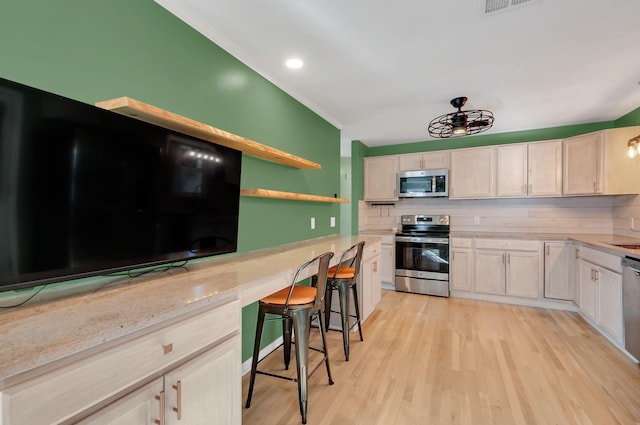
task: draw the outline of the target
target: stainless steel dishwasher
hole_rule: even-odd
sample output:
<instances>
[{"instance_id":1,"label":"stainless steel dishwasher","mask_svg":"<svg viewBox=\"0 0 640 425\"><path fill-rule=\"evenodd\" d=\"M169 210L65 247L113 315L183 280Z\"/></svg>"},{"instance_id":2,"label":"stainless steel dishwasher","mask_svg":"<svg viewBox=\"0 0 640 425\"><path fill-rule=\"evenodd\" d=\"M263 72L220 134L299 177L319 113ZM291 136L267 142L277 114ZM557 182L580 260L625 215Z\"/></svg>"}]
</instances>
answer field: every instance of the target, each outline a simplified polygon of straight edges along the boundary
<instances>
[{"instance_id":1,"label":"stainless steel dishwasher","mask_svg":"<svg viewBox=\"0 0 640 425\"><path fill-rule=\"evenodd\" d=\"M640 259L627 257L622 259L623 273L623 307L624 321L625 349L637 359L640 360Z\"/></svg>"}]
</instances>

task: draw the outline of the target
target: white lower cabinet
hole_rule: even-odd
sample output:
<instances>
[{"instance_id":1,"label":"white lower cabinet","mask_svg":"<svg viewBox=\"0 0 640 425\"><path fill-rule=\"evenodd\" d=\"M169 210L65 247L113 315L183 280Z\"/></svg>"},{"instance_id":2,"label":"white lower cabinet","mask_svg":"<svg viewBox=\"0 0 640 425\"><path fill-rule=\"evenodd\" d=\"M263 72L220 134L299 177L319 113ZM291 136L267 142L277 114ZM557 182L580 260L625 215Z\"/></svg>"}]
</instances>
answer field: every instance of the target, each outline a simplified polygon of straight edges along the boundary
<instances>
[{"instance_id":1,"label":"white lower cabinet","mask_svg":"<svg viewBox=\"0 0 640 425\"><path fill-rule=\"evenodd\" d=\"M540 242L529 240L476 239L474 259L475 292L494 295L503 295L528 298L538 298L540 294L540 288L542 283Z\"/></svg>"},{"instance_id":2,"label":"white lower cabinet","mask_svg":"<svg viewBox=\"0 0 640 425\"><path fill-rule=\"evenodd\" d=\"M466 238L451 238L450 243L450 289L453 291L462 291L469 292L473 290L473 258L472 239Z\"/></svg>"},{"instance_id":3,"label":"white lower cabinet","mask_svg":"<svg viewBox=\"0 0 640 425\"><path fill-rule=\"evenodd\" d=\"M569 301L574 299L573 271L574 267L575 249L572 243L566 242L544 242L544 297L551 299L565 300Z\"/></svg>"},{"instance_id":4,"label":"white lower cabinet","mask_svg":"<svg viewBox=\"0 0 640 425\"><path fill-rule=\"evenodd\" d=\"M127 395L83 420L78 425L139 425L156 423L169 425L224 424L241 424L241 411L237 408L241 403L241 381L234 376L236 371L241 367L240 362L241 355L239 337L225 342L177 368L137 390Z\"/></svg>"},{"instance_id":5,"label":"white lower cabinet","mask_svg":"<svg viewBox=\"0 0 640 425\"><path fill-rule=\"evenodd\" d=\"M65 360L59 365L47 365L47 371L5 388L0 395L2 405L0 425L17 425L75 423L81 419L83 424L125 424L130 425L159 423L168 424L241 424L241 371L240 302L233 301L194 316L140 335L128 335L122 343L112 342L108 348L94 350L91 354Z\"/></svg>"},{"instance_id":6,"label":"white lower cabinet","mask_svg":"<svg viewBox=\"0 0 640 425\"><path fill-rule=\"evenodd\" d=\"M599 329L620 345L624 343L622 300L622 289L621 262L620 258L613 255L582 247L579 251L578 270L578 280L580 288L579 309L582 314L596 324Z\"/></svg>"},{"instance_id":7,"label":"white lower cabinet","mask_svg":"<svg viewBox=\"0 0 640 425\"><path fill-rule=\"evenodd\" d=\"M381 286L380 247L379 245L365 251L363 258L361 276L361 280L362 286L359 294L361 298L361 316L362 320L366 319L373 311L381 299Z\"/></svg>"}]
</instances>

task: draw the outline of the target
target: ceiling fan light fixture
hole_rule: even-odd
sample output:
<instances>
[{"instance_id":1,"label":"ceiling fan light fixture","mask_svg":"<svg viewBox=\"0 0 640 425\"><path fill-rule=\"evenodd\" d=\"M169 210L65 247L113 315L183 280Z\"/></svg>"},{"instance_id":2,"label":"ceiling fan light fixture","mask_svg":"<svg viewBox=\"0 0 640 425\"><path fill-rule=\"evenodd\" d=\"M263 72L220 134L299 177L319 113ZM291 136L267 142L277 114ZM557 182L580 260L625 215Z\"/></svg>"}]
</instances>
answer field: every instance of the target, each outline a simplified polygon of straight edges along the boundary
<instances>
[{"instance_id":1,"label":"ceiling fan light fixture","mask_svg":"<svg viewBox=\"0 0 640 425\"><path fill-rule=\"evenodd\" d=\"M462 113L455 113L452 117L451 121L452 129L452 135L457 136L466 135L467 131L467 120L466 116Z\"/></svg>"},{"instance_id":2,"label":"ceiling fan light fixture","mask_svg":"<svg viewBox=\"0 0 640 425\"><path fill-rule=\"evenodd\" d=\"M487 130L492 127L494 120L493 112L486 110L468 110L462 111L461 109L467 101L467 97L458 97L451 100L451 105L459 110L456 112L442 115L432 120L429 124L428 129L429 133L432 137L445 138L453 136L460 136L476 134Z\"/></svg>"}]
</instances>

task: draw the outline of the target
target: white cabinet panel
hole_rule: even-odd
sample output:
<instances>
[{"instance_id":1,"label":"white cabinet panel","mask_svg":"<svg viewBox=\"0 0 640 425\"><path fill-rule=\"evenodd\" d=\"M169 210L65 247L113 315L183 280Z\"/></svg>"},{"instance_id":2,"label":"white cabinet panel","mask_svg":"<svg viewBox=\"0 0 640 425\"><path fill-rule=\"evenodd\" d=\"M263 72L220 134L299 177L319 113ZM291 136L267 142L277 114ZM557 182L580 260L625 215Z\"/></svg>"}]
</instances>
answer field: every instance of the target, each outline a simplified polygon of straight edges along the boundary
<instances>
[{"instance_id":1,"label":"white cabinet panel","mask_svg":"<svg viewBox=\"0 0 640 425\"><path fill-rule=\"evenodd\" d=\"M622 288L622 279L621 275L605 269L600 268L597 270L598 292L598 318L597 322L603 329L607 333L618 343L623 344L623 333Z\"/></svg>"},{"instance_id":2,"label":"white cabinet panel","mask_svg":"<svg viewBox=\"0 0 640 425\"><path fill-rule=\"evenodd\" d=\"M544 277L544 294L545 298L564 300L574 300L573 275L573 268L575 252L573 244L564 242L545 242Z\"/></svg>"},{"instance_id":3,"label":"white cabinet panel","mask_svg":"<svg viewBox=\"0 0 640 425\"><path fill-rule=\"evenodd\" d=\"M513 145L498 146L497 151L497 188L496 192L498 197L523 197L527 196L527 144L515 144Z\"/></svg>"},{"instance_id":4,"label":"white cabinet panel","mask_svg":"<svg viewBox=\"0 0 640 425\"><path fill-rule=\"evenodd\" d=\"M475 148L455 150L451 151L450 194L450 199L465 199L488 198L495 197L496 191L496 151L495 147L486 147L482 148Z\"/></svg>"},{"instance_id":5,"label":"white cabinet panel","mask_svg":"<svg viewBox=\"0 0 640 425\"><path fill-rule=\"evenodd\" d=\"M562 140L532 143L528 144L528 197L549 197L562 195Z\"/></svg>"},{"instance_id":6,"label":"white cabinet panel","mask_svg":"<svg viewBox=\"0 0 640 425\"><path fill-rule=\"evenodd\" d=\"M450 280L451 290L464 291L471 291L473 288L473 252L471 248L459 248L453 247L451 250L451 255Z\"/></svg>"},{"instance_id":7,"label":"white cabinet panel","mask_svg":"<svg viewBox=\"0 0 640 425\"><path fill-rule=\"evenodd\" d=\"M488 294L530 298L539 298L542 279L542 271L540 245L539 241L510 239L475 239L474 266L475 292Z\"/></svg>"},{"instance_id":8,"label":"white cabinet panel","mask_svg":"<svg viewBox=\"0 0 640 425\"><path fill-rule=\"evenodd\" d=\"M506 271L507 275L506 280L506 295L519 297L534 298L538 298L541 278L540 272L541 268L539 252L513 251L506 252L507 264Z\"/></svg>"},{"instance_id":9,"label":"white cabinet panel","mask_svg":"<svg viewBox=\"0 0 640 425\"><path fill-rule=\"evenodd\" d=\"M446 150L438 151L399 155L399 170L402 171L422 170L431 169L448 169L450 166L450 151Z\"/></svg>"},{"instance_id":10,"label":"white cabinet panel","mask_svg":"<svg viewBox=\"0 0 640 425\"><path fill-rule=\"evenodd\" d=\"M505 295L505 255L504 251L500 251L480 249L476 249L475 254L475 267L474 271L475 281L475 291L479 293L501 295Z\"/></svg>"},{"instance_id":11,"label":"white cabinet panel","mask_svg":"<svg viewBox=\"0 0 640 425\"><path fill-rule=\"evenodd\" d=\"M388 156L368 157L364 158L364 201L370 201L398 200L397 187L398 157L397 155Z\"/></svg>"}]
</instances>

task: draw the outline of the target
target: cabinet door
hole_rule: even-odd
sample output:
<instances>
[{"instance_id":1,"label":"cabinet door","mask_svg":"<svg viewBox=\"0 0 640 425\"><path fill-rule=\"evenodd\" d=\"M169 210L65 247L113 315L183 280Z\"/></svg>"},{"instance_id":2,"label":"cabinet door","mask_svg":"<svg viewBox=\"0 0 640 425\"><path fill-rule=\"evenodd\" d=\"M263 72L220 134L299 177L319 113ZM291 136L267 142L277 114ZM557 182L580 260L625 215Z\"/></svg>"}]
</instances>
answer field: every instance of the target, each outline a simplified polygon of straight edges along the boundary
<instances>
[{"instance_id":1,"label":"cabinet door","mask_svg":"<svg viewBox=\"0 0 640 425\"><path fill-rule=\"evenodd\" d=\"M562 140L536 143L528 144L528 196L534 197L562 196Z\"/></svg>"},{"instance_id":2,"label":"cabinet door","mask_svg":"<svg viewBox=\"0 0 640 425\"><path fill-rule=\"evenodd\" d=\"M423 169L423 165L422 158L423 157L422 153L418 153L414 154L407 154L399 155L399 171L407 171L418 170Z\"/></svg>"},{"instance_id":3,"label":"cabinet door","mask_svg":"<svg viewBox=\"0 0 640 425\"><path fill-rule=\"evenodd\" d=\"M491 198L495 196L495 177L496 173L495 166L495 147L489 147L485 148L479 148L455 150L451 151L450 198L455 199L462 199Z\"/></svg>"},{"instance_id":4,"label":"cabinet door","mask_svg":"<svg viewBox=\"0 0 640 425\"><path fill-rule=\"evenodd\" d=\"M598 301L597 318L597 324L616 341L621 344L623 343L623 323L622 300L622 278L620 274L601 268L596 268L597 278Z\"/></svg>"},{"instance_id":5,"label":"cabinet door","mask_svg":"<svg viewBox=\"0 0 640 425\"><path fill-rule=\"evenodd\" d=\"M563 242L545 242L545 249L544 272L544 297L548 298L564 300L572 300L574 291L573 286L573 270L574 250L571 244Z\"/></svg>"},{"instance_id":6,"label":"cabinet door","mask_svg":"<svg viewBox=\"0 0 640 425\"><path fill-rule=\"evenodd\" d=\"M165 420L167 425L235 424L241 425L241 341L238 335L213 348L181 366L165 374Z\"/></svg>"},{"instance_id":7,"label":"cabinet door","mask_svg":"<svg viewBox=\"0 0 640 425\"><path fill-rule=\"evenodd\" d=\"M527 144L517 144L515 145L499 146L497 149L497 186L496 193L498 197L525 197L527 194Z\"/></svg>"},{"instance_id":8,"label":"cabinet door","mask_svg":"<svg viewBox=\"0 0 640 425\"><path fill-rule=\"evenodd\" d=\"M363 320L367 318L373 311L379 302L381 297L381 282L379 266L379 259L376 257L363 261L361 274L362 290L358 292L360 297L361 319Z\"/></svg>"},{"instance_id":9,"label":"cabinet door","mask_svg":"<svg viewBox=\"0 0 640 425\"><path fill-rule=\"evenodd\" d=\"M387 283L393 283L394 281L395 262L394 261L394 245L382 244L381 247L381 281Z\"/></svg>"},{"instance_id":10,"label":"cabinet door","mask_svg":"<svg viewBox=\"0 0 640 425\"><path fill-rule=\"evenodd\" d=\"M475 265L474 269L475 283L475 291L481 293L503 295L505 294L505 252L495 250L475 249Z\"/></svg>"},{"instance_id":11,"label":"cabinet door","mask_svg":"<svg viewBox=\"0 0 640 425\"><path fill-rule=\"evenodd\" d=\"M450 274L451 282L451 289L461 291L472 291L473 273L473 261L472 250L468 248L452 248Z\"/></svg>"},{"instance_id":12,"label":"cabinet door","mask_svg":"<svg viewBox=\"0 0 640 425\"><path fill-rule=\"evenodd\" d=\"M598 194L602 192L603 161L602 160L603 152L602 133L598 132L563 140L563 145L564 149L563 156L564 165L563 170L563 195L583 195Z\"/></svg>"},{"instance_id":13,"label":"cabinet door","mask_svg":"<svg viewBox=\"0 0 640 425\"><path fill-rule=\"evenodd\" d=\"M425 152L422 156L422 167L425 169L450 169L450 151L446 150L446 151Z\"/></svg>"},{"instance_id":14,"label":"cabinet door","mask_svg":"<svg viewBox=\"0 0 640 425\"><path fill-rule=\"evenodd\" d=\"M163 379L159 378L127 395L98 411L92 415L77 423L77 425L138 425L152 424L160 420L162 414L161 409L161 396L163 392Z\"/></svg>"},{"instance_id":15,"label":"cabinet door","mask_svg":"<svg viewBox=\"0 0 640 425\"><path fill-rule=\"evenodd\" d=\"M397 189L398 156L394 155L392 156L368 157L364 159L364 199L369 201L394 200L398 200Z\"/></svg>"},{"instance_id":16,"label":"cabinet door","mask_svg":"<svg viewBox=\"0 0 640 425\"><path fill-rule=\"evenodd\" d=\"M580 287L579 307L581 312L586 316L595 322L596 320L596 302L597 292L596 283L594 275L594 266L590 263L582 259L578 259L579 264L578 268L579 278L578 280Z\"/></svg>"},{"instance_id":17,"label":"cabinet door","mask_svg":"<svg viewBox=\"0 0 640 425\"><path fill-rule=\"evenodd\" d=\"M534 298L538 298L542 281L541 270L541 256L540 252L521 251L510 251L506 253L506 295L519 297Z\"/></svg>"}]
</instances>

